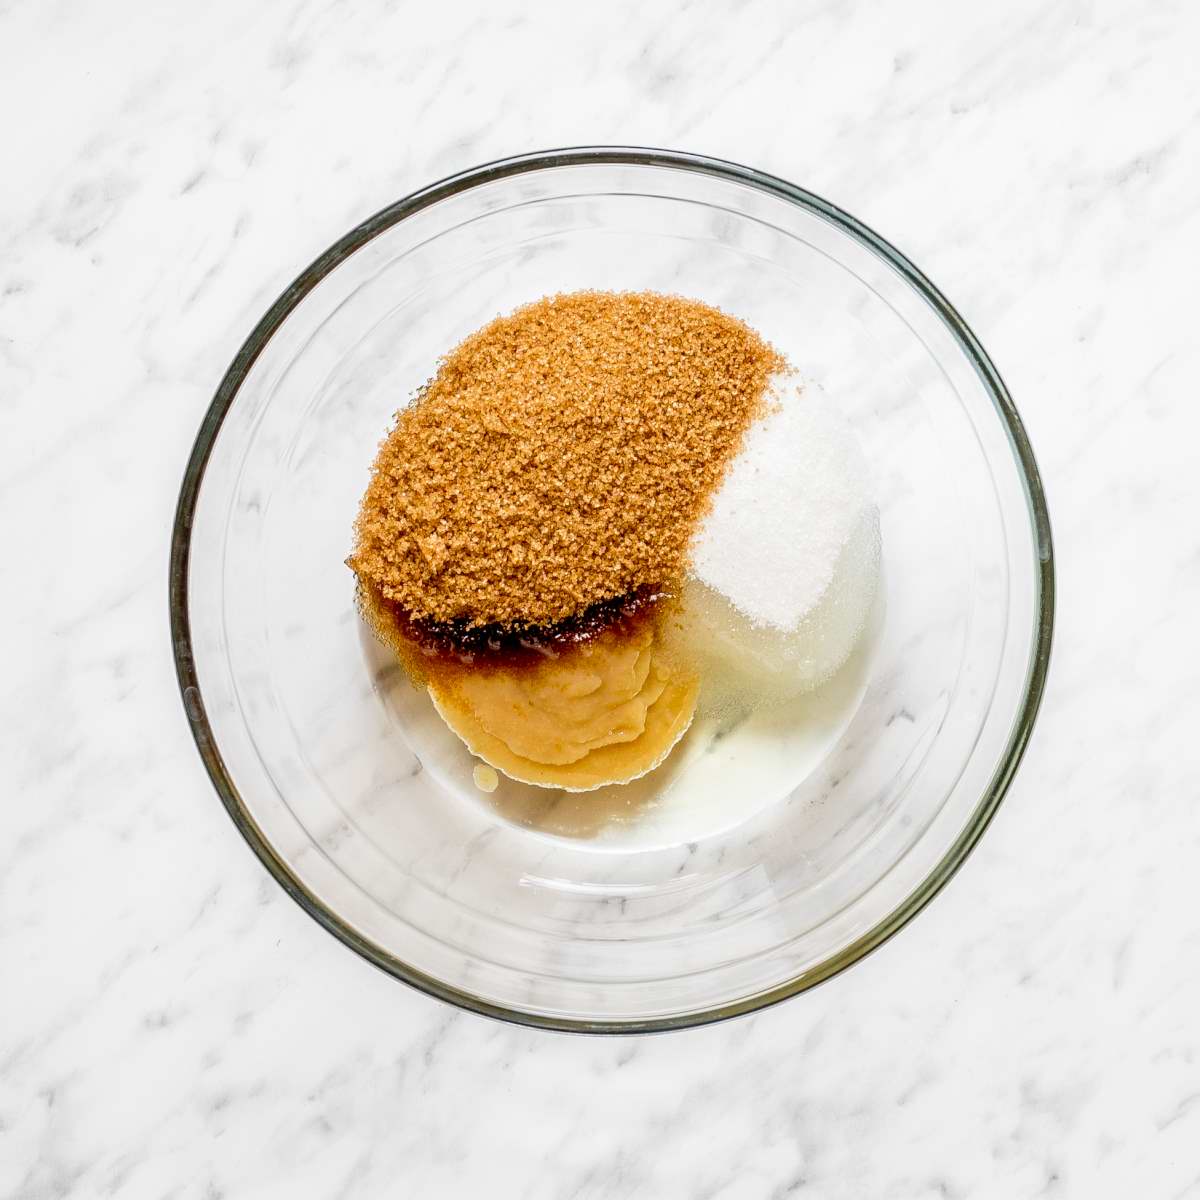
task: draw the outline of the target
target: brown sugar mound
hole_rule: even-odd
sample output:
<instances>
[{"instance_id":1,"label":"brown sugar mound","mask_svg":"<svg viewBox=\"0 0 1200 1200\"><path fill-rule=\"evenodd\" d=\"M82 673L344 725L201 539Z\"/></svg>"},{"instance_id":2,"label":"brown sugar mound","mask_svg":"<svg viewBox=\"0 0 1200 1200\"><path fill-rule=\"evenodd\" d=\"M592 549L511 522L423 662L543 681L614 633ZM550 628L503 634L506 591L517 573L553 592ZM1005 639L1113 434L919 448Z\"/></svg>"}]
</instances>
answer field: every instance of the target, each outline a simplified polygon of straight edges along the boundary
<instances>
[{"instance_id":1,"label":"brown sugar mound","mask_svg":"<svg viewBox=\"0 0 1200 1200\"><path fill-rule=\"evenodd\" d=\"M595 604L645 588L668 588L684 574L691 535L750 424L764 409L768 377L785 366L779 355L744 324L700 302L651 293L577 292L543 299L492 322L453 349L417 400L397 415L395 427L380 448L356 524L356 545L349 563L363 581L418 621L457 621L472 625L547 625L571 617Z\"/></svg>"}]
</instances>

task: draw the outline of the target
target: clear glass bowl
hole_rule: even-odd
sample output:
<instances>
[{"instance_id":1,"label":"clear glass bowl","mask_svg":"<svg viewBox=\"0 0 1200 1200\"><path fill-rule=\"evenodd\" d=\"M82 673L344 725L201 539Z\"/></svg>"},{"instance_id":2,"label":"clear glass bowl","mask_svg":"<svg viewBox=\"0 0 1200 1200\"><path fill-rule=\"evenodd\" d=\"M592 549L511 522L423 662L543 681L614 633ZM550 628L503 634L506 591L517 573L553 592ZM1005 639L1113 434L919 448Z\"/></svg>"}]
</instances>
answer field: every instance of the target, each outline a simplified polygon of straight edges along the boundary
<instances>
[{"instance_id":1,"label":"clear glass bowl","mask_svg":"<svg viewBox=\"0 0 1200 1200\"><path fill-rule=\"evenodd\" d=\"M191 728L218 793L245 838L289 895L346 944L397 977L459 1006L522 1023L570 1030L628 1032L693 1025L751 1011L801 991L853 963L902 926L941 888L978 839L1008 786L1030 732L1043 688L1052 626L1053 570L1045 501L1027 437L999 376L959 315L912 264L863 225L812 194L751 169L690 155L626 148L588 148L511 158L440 182L371 217L317 259L269 310L232 363L204 420L183 482L171 558L170 608L178 675ZM607 841L578 826L579 801L472 800L409 747L424 701L362 629L344 556L374 451L396 411L433 372L439 356L493 316L551 292L584 288L651 289L699 298L743 318L837 400L855 428L876 476L887 600L860 704L789 794L764 805L752 785L728 796L723 816L693 840Z\"/></svg>"}]
</instances>

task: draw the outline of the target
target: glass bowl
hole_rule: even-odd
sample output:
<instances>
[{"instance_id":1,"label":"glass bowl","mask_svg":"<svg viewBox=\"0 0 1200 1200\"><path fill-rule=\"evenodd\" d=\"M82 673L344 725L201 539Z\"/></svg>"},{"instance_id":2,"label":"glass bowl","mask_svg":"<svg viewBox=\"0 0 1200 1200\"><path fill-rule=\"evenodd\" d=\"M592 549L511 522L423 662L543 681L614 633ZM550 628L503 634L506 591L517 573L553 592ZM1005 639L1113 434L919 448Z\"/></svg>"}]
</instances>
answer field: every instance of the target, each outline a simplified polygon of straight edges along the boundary
<instances>
[{"instance_id":1,"label":"glass bowl","mask_svg":"<svg viewBox=\"0 0 1200 1200\"><path fill-rule=\"evenodd\" d=\"M308 913L368 960L425 992L481 1013L536 1026L592 1032L636 1032L694 1025L752 1011L799 992L853 963L905 924L944 885L982 833L1014 774L1043 692L1052 626L1053 570L1046 506L1029 442L999 375L964 322L917 268L866 227L813 194L754 170L689 154L625 148L583 148L510 158L434 184L364 221L306 269L262 318L229 368L203 421L183 482L171 551L170 612L183 703L206 767L234 822L274 877ZM856 431L873 471L880 511L886 602L844 718L823 729L793 786L780 796L756 783L755 767L691 825L687 793L677 788L667 821L654 789L596 800L504 786L491 799L460 785L470 756L430 751L417 735L429 705L363 628L348 568L352 521L378 441L445 351L493 316L550 293L584 288L663 291L705 300L747 321L835 399Z\"/></svg>"}]
</instances>

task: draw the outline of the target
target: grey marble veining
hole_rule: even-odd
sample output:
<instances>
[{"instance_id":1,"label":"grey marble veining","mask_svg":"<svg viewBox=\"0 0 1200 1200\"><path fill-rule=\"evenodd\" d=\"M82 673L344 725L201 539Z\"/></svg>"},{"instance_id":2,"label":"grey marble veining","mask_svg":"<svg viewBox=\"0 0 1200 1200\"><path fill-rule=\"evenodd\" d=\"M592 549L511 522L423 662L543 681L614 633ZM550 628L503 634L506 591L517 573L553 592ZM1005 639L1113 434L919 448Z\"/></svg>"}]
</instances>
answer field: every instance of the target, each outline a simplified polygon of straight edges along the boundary
<instances>
[{"instance_id":1,"label":"grey marble veining","mask_svg":"<svg viewBox=\"0 0 1200 1200\"><path fill-rule=\"evenodd\" d=\"M1200 263L1200 9L1180 2L971 5L846 3L515 6L309 3L86 4L0 6L0 531L0 1196L18 1198L315 1196L738 1197L1200 1197L1200 737L1200 416L1193 274ZM176 693L165 614L166 544L182 465L215 383L251 325L299 268L365 214L443 174L510 152L600 140L689 148L764 167L840 203L907 252L962 310L1004 373L1034 439L1054 516L1060 587L1055 663L1040 724L1011 795L965 869L914 924L851 972L782 1007L732 1024L658 1038L591 1040L526 1032L455 1012L387 980L321 931L264 874L216 801L190 741Z\"/></svg>"}]
</instances>

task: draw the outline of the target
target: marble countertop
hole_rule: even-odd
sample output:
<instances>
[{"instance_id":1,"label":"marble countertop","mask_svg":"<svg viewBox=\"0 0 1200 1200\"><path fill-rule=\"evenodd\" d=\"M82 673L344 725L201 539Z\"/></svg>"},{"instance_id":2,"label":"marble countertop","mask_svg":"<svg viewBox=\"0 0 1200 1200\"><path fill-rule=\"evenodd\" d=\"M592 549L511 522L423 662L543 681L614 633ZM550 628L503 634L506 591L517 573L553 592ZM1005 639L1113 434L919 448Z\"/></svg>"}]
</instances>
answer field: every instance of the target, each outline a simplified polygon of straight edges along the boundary
<instances>
[{"instance_id":1,"label":"marble countertop","mask_svg":"<svg viewBox=\"0 0 1200 1200\"><path fill-rule=\"evenodd\" d=\"M1192 279L1200 260L1200 9L1190 3L775 3L570 6L298 1L88 4L0 4L0 519L4 549L0 610L0 1192L7 1199L431 1196L771 1198L1200 1197L1200 362ZM216 383L247 331L295 272L359 219L429 180L506 153L592 141L661 145L735 159L795 180L863 218L922 266L966 316L1003 372L1034 440L1054 516L1060 595L1055 657L1042 716L1020 775L979 849L931 907L879 952L827 985L750 1019L666 1037L590 1039L530 1032L455 1011L389 980L324 933L270 881L215 799L180 711L166 621L166 558L181 467Z\"/></svg>"}]
</instances>

